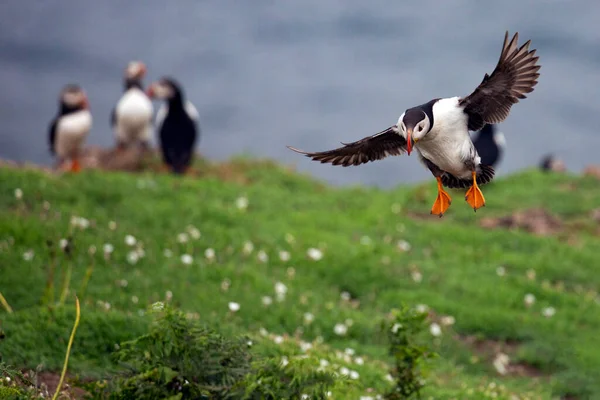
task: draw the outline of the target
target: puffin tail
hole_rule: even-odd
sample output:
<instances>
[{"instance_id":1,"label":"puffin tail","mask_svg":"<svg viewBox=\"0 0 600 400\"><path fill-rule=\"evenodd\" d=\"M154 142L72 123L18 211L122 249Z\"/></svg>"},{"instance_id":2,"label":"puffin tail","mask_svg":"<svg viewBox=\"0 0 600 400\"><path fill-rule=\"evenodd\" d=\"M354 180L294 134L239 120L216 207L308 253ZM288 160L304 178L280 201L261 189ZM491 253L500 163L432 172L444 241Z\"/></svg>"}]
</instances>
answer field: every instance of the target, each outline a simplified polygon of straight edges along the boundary
<instances>
[{"instance_id":1,"label":"puffin tail","mask_svg":"<svg viewBox=\"0 0 600 400\"><path fill-rule=\"evenodd\" d=\"M463 179L450 174L445 172L443 176L441 177L443 186L450 188L470 188L473 184L473 180L469 178ZM482 185L486 184L492 181L495 175L495 171L493 167L489 165L481 164L477 168L476 172L477 174L477 184Z\"/></svg>"}]
</instances>

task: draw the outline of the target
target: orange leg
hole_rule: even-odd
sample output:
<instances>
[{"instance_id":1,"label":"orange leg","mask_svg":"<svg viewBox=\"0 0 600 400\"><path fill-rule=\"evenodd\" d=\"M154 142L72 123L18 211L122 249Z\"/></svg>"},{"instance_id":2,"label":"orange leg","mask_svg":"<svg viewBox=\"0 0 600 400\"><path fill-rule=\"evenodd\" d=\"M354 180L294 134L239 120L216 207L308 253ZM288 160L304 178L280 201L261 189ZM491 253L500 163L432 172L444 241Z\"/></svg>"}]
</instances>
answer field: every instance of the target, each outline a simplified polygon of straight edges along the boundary
<instances>
[{"instance_id":1,"label":"orange leg","mask_svg":"<svg viewBox=\"0 0 600 400\"><path fill-rule=\"evenodd\" d=\"M78 159L76 158L75 158L72 160L70 172L77 173L81 171L81 166Z\"/></svg>"},{"instance_id":2,"label":"orange leg","mask_svg":"<svg viewBox=\"0 0 600 400\"><path fill-rule=\"evenodd\" d=\"M438 188L438 194L433 206L431 210L431 214L437 215L441 218L451 204L451 199L448 193L444 191L442 184L441 177L436 177Z\"/></svg>"},{"instance_id":3,"label":"orange leg","mask_svg":"<svg viewBox=\"0 0 600 400\"><path fill-rule=\"evenodd\" d=\"M467 190L466 194L465 199L472 208L476 211L477 209L485 206L485 199L482 193L477 184L476 177L476 173L475 171L472 172L473 182L472 187Z\"/></svg>"}]
</instances>

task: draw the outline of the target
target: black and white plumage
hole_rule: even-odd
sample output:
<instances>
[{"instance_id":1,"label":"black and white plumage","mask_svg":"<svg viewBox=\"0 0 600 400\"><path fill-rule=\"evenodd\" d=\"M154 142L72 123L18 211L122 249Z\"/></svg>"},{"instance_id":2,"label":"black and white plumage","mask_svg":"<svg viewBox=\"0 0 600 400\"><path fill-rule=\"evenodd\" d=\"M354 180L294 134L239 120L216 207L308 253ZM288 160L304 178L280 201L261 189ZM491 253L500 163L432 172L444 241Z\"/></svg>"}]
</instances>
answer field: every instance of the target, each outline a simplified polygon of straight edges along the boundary
<instances>
[{"instance_id":1,"label":"black and white plumage","mask_svg":"<svg viewBox=\"0 0 600 400\"><path fill-rule=\"evenodd\" d=\"M498 131L496 125L492 124L486 124L483 129L482 129L476 133L472 140L477 152L481 159L481 164L488 165L494 167L502 160L506 145L506 141L502 132Z\"/></svg>"},{"instance_id":2,"label":"black and white plumage","mask_svg":"<svg viewBox=\"0 0 600 400\"><path fill-rule=\"evenodd\" d=\"M152 123L153 107L150 100L144 91L142 81L146 74L146 67L142 62L136 61L132 61L128 65L125 71L124 84L124 92L111 113L111 125L115 134L118 146L121 148L131 145L140 143L147 146L152 135Z\"/></svg>"},{"instance_id":3,"label":"black and white plumage","mask_svg":"<svg viewBox=\"0 0 600 400\"><path fill-rule=\"evenodd\" d=\"M174 79L165 77L151 85L148 90L148 96L167 101L159 108L155 122L159 137L163 160L175 174L183 174L191 164L194 152L194 148L198 140L200 132L199 125L199 114L196 108L190 101L185 99L181 86Z\"/></svg>"},{"instance_id":4,"label":"black and white plumage","mask_svg":"<svg viewBox=\"0 0 600 400\"><path fill-rule=\"evenodd\" d=\"M442 186L453 188L470 187L466 199L475 210L486 204L478 185L487 183L493 179L494 171L492 167L481 163L481 158L471 140L469 132L481 129L487 124L496 124L505 120L509 114L511 107L533 90L537 82L540 67L537 63L539 57L535 56L535 50L529 50L530 40L520 47L517 46L518 32L510 40L507 31L498 63L491 75L486 74L477 88L469 96L434 99L422 105L408 109L399 118L397 124L377 134L352 143L343 143L344 147L324 152L305 152L291 147L289 148L320 162L343 166L358 165L384 158L391 155L410 154L414 146L421 159L438 181L438 198L431 212L441 216L450 203L450 197L443 191Z\"/></svg>"},{"instance_id":5,"label":"black and white plumage","mask_svg":"<svg viewBox=\"0 0 600 400\"><path fill-rule=\"evenodd\" d=\"M68 84L62 90L59 97L59 110L57 116L51 121L49 129L49 144L51 154L55 155L59 166L67 161L71 162L71 171L76 172L80 170L79 159L83 145L92 127L92 116L89 109L89 104L86 94L80 86L75 84Z\"/></svg>"}]
</instances>

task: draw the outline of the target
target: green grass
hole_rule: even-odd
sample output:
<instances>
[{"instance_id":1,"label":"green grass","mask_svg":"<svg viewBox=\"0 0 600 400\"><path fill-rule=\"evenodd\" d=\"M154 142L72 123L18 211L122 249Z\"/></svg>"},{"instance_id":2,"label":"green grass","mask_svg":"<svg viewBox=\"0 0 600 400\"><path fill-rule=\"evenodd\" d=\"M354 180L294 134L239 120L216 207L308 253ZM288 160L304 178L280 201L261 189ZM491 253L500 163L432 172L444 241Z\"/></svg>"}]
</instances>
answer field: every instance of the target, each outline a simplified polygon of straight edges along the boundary
<instances>
[{"instance_id":1,"label":"green grass","mask_svg":"<svg viewBox=\"0 0 600 400\"><path fill-rule=\"evenodd\" d=\"M360 373L351 385L338 385L332 398L352 398L385 393L392 385L386 378L390 363L384 334L379 329L381 321L400 303L429 306L432 321L440 322L441 316L454 316L456 323L442 328L442 336L428 339L441 356L434 360L424 393L425 398L555 398L568 394L582 398L600 398L600 350L597 345L600 328L598 226L587 217L592 209L600 206L600 185L594 179L529 171L499 179L483 188L488 205L474 214L458 192L451 192L454 201L443 220L426 216L435 197L435 181L388 190L368 188L334 188L270 163L239 160L232 163L245 179L175 179L167 175L111 173L86 171L76 176L54 176L33 170L0 169L0 291L15 311L12 315L0 309L0 327L7 337L0 341L1 361L18 366L59 371L74 317L73 292L78 291L89 266L93 264L94 271L82 301L82 317L70 361L70 372L92 377L109 375L116 368L109 355L119 343L142 334L147 328L146 306L158 301L167 301L205 323L226 332L249 334L257 339L256 352L275 356L299 354L298 339L316 344L309 352ZM555 236L539 237L523 231L480 228L479 220L533 207L543 207L565 221L565 230ZM51 256L46 241L52 241L58 265L73 262L73 278L67 307L50 310L40 306ZM507 344L511 363L535 367L536 376L498 375L493 366L493 345ZM58 243L72 231L74 247L72 261L60 251ZM464 338L473 336L488 340L488 354L466 344ZM177 235L188 231L197 227L202 236L180 244ZM87 229L71 228L71 216L85 217L91 224ZM324 257L317 262L306 256L309 248L320 248ZM334 333L334 325L352 320L345 336ZM278 302L274 287L278 281L286 285L286 296ZM144 255L134 264L127 255L142 246ZM526 308L522 299L528 292L535 295L536 303ZM548 319L541 314L545 307L555 307L556 314ZM239 210L235 201L245 195L249 207ZM109 258L103 255L103 245L110 244L115 248ZM239 302L239 312L229 312L228 302ZM191 266L181 262L183 253L194 257ZM355 355L343 361L343 350L353 348ZM136 246L125 244L127 234L136 237ZM283 344L275 344L273 334L287 337ZM204 257L208 248L215 250L214 261ZM409 251L399 249L399 240L410 243ZM290 261L280 260L280 251L290 252ZM250 255L243 251L246 241L254 245ZM271 296L273 304L263 306L262 296ZM261 262L257 255L262 249L269 259ZM311 324L305 322L304 313L315 315ZM16 187L24 192L21 200L15 198ZM26 261L23 255L31 249L34 258ZM363 357L364 363L356 365L355 356ZM527 277L529 270L536 271L534 280ZM504 276L496 274L499 266L504 267ZM343 292L350 294L350 300L342 299ZM271 337L259 334L264 327Z\"/></svg>"}]
</instances>

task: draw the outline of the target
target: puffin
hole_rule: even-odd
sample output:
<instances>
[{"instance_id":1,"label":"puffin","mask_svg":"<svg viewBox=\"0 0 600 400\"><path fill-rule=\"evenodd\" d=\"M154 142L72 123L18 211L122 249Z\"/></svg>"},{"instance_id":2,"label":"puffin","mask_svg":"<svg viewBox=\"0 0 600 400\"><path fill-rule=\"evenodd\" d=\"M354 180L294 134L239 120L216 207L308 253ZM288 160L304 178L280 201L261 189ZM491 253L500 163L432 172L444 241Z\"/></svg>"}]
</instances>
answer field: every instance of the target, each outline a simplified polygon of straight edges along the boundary
<instances>
[{"instance_id":1,"label":"puffin","mask_svg":"<svg viewBox=\"0 0 600 400\"><path fill-rule=\"evenodd\" d=\"M155 122L164 163L169 167L174 174L184 174L192 162L194 147L199 137L199 114L196 108L190 101L186 100L181 85L171 77L164 77L149 86L147 93L150 98L165 101L158 110Z\"/></svg>"},{"instance_id":2,"label":"puffin","mask_svg":"<svg viewBox=\"0 0 600 400\"><path fill-rule=\"evenodd\" d=\"M476 150L481 159L481 163L487 165L494 167L501 161L506 145L506 141L503 133L497 130L496 124L486 124L481 130L477 132L473 140L472 140Z\"/></svg>"},{"instance_id":3,"label":"puffin","mask_svg":"<svg viewBox=\"0 0 600 400\"><path fill-rule=\"evenodd\" d=\"M59 101L59 109L57 115L51 122L49 128L49 139L50 153L56 156L57 160L57 168L61 168L65 162L70 161L70 171L75 173L81 170L79 159L83 145L92 127L92 116L89 109L89 105L87 96L83 89L77 84L66 84L60 92Z\"/></svg>"},{"instance_id":4,"label":"puffin","mask_svg":"<svg viewBox=\"0 0 600 400\"><path fill-rule=\"evenodd\" d=\"M117 150L120 151L134 144L140 144L145 148L149 147L149 143L152 133L152 124L153 108L152 103L144 91L142 81L145 76L147 71L144 63L139 61L131 61L125 69L124 80L124 93L112 110L111 115L111 125L115 133L117 144Z\"/></svg>"},{"instance_id":5,"label":"puffin","mask_svg":"<svg viewBox=\"0 0 600 400\"><path fill-rule=\"evenodd\" d=\"M315 161L344 166L355 166L393 156L397 156L406 153L410 155L415 149L420 160L436 179L438 192L430 213L442 217L451 203L451 197L443 188L466 188L465 200L475 212L485 205L485 198L479 186L491 182L495 174L493 166L483 164L468 132L480 130L487 124L498 124L507 118L513 105L526 98L526 94L532 92L539 76L539 57L535 56L536 50L529 50L530 40L518 47L518 32L510 39L507 30L498 62L491 75L485 74L483 80L470 95L434 99L421 105L407 109L400 116L396 124L374 135L349 143L342 143L343 147L321 152L306 152L290 146L286 147Z\"/></svg>"}]
</instances>

